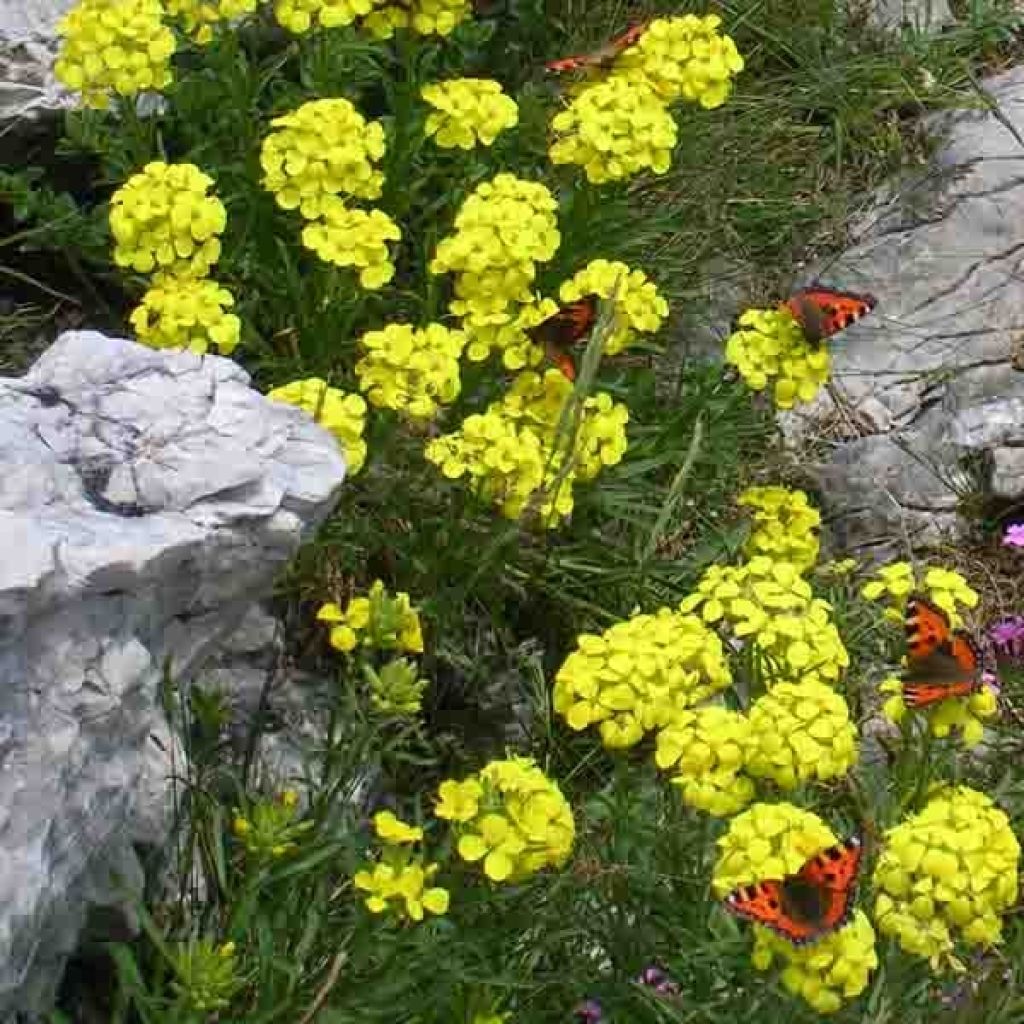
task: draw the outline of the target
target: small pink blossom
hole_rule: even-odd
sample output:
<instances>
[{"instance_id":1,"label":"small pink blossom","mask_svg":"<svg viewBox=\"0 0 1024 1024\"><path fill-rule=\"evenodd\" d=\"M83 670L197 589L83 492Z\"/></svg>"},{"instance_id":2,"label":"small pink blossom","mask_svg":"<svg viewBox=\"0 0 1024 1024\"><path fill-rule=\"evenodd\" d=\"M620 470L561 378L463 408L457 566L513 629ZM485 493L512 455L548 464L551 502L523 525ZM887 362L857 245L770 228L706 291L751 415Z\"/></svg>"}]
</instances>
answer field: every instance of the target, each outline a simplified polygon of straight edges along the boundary
<instances>
[{"instance_id":1,"label":"small pink blossom","mask_svg":"<svg viewBox=\"0 0 1024 1024\"><path fill-rule=\"evenodd\" d=\"M1020 548L1024 548L1024 523L1017 523L1007 526L1002 542L1003 546Z\"/></svg>"}]
</instances>

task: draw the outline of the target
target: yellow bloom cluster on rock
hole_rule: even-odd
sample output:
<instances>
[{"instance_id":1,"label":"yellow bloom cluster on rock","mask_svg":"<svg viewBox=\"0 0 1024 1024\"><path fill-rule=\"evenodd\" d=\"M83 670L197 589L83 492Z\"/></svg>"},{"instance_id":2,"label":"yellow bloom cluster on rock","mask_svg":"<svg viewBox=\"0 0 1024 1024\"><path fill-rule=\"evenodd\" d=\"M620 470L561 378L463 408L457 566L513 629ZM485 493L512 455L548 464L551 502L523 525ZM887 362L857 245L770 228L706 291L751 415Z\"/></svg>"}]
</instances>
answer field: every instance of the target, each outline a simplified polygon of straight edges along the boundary
<instances>
[{"instance_id":1,"label":"yellow bloom cluster on rock","mask_svg":"<svg viewBox=\"0 0 1024 1024\"><path fill-rule=\"evenodd\" d=\"M611 749L633 746L650 731L671 724L682 711L729 685L731 678L720 639L695 616L684 616L665 608L652 615L638 614L609 628L602 635L580 634L576 649L569 655L555 676L553 706L573 730L579 731L597 724L604 744Z\"/></svg>"},{"instance_id":2,"label":"yellow bloom cluster on rock","mask_svg":"<svg viewBox=\"0 0 1024 1024\"><path fill-rule=\"evenodd\" d=\"M214 38L214 27L251 13L257 9L258 0L163 0L168 14L180 20L184 30L191 38L201 45L209 43Z\"/></svg>"},{"instance_id":3,"label":"yellow bloom cluster on rock","mask_svg":"<svg viewBox=\"0 0 1024 1024\"><path fill-rule=\"evenodd\" d=\"M938 961L952 952L956 935L969 945L989 947L1002 941L1001 916L1017 901L1020 848L1006 814L981 792L962 786L945 788L934 794L922 810L888 832L872 879L877 893L874 910L875 923L883 934L894 936L906 952Z\"/></svg>"},{"instance_id":4,"label":"yellow bloom cluster on rock","mask_svg":"<svg viewBox=\"0 0 1024 1024\"><path fill-rule=\"evenodd\" d=\"M104 110L109 105L111 93L130 98L145 90L162 90L172 81L170 61L176 47L173 31L164 23L165 10L159 0L80 0L59 22L57 31L61 41L54 69L57 79L68 88L81 94L83 106Z\"/></svg>"},{"instance_id":5,"label":"yellow bloom cluster on rock","mask_svg":"<svg viewBox=\"0 0 1024 1024\"><path fill-rule=\"evenodd\" d=\"M785 878L798 872L808 860L837 842L834 832L816 815L786 802L754 804L731 820L725 833L716 841L720 852L713 873L713 889L720 899L739 886ZM777 957L783 963L781 979L788 990L804 999L821 1014L837 1011L843 999L853 998L866 988L871 971L878 965L874 932L864 913L857 911L849 923L814 943L798 948L762 926L754 925L755 944L751 960L758 969L767 969Z\"/></svg>"},{"instance_id":6,"label":"yellow bloom cluster on rock","mask_svg":"<svg viewBox=\"0 0 1024 1024\"><path fill-rule=\"evenodd\" d=\"M359 340L364 354L354 367L361 389L374 406L406 412L413 419L431 419L441 406L450 403L459 395L460 385L459 357L465 344L465 334L438 324L431 324L420 330L404 324L391 324L381 330L366 332Z\"/></svg>"},{"instance_id":7,"label":"yellow bloom cluster on rock","mask_svg":"<svg viewBox=\"0 0 1024 1024\"><path fill-rule=\"evenodd\" d=\"M719 33L722 18L713 14L702 17L691 15L653 20L646 28L636 44L628 48L616 59L612 76L649 87L665 102L672 102L680 98L697 103L706 109L713 109L725 103L731 91L733 77L744 69L744 61L730 37Z\"/></svg>"},{"instance_id":8,"label":"yellow bloom cluster on rock","mask_svg":"<svg viewBox=\"0 0 1024 1024\"><path fill-rule=\"evenodd\" d=\"M529 512L538 516L543 524L551 528L573 511L573 484L592 480L604 467L619 463L625 451L628 409L603 392L585 398L572 453L558 449L564 443L559 431L563 410L574 394L572 384L556 369L542 375L528 371L519 375L505 396L482 413L467 417L457 431L434 439L425 448L425 455L449 480L469 476L476 492L485 500L498 505L505 517L516 519Z\"/></svg>"},{"instance_id":9,"label":"yellow bloom cluster on rock","mask_svg":"<svg viewBox=\"0 0 1024 1024\"><path fill-rule=\"evenodd\" d=\"M226 225L226 210L218 198L208 193L215 182L192 163L170 164L155 160L127 180L111 197L109 220L115 243L114 258L117 264L154 277L148 291L130 317L139 341L152 347L186 349L203 355L214 344L222 354L230 354L239 342L242 324L236 315L227 311L235 303L230 291L205 277L221 254L220 236Z\"/></svg>"},{"instance_id":10,"label":"yellow bloom cluster on rock","mask_svg":"<svg viewBox=\"0 0 1024 1024\"><path fill-rule=\"evenodd\" d=\"M389 911L402 920L423 921L426 912L435 915L446 914L449 904L449 892L443 887L429 885L439 868L438 863L428 863L416 848L423 838L423 829L401 821L390 811L377 812L374 818L375 831L382 844L377 860L356 872L353 880L356 887L367 894L365 904L372 913L379 914Z\"/></svg>"},{"instance_id":11,"label":"yellow bloom cluster on rock","mask_svg":"<svg viewBox=\"0 0 1024 1024\"><path fill-rule=\"evenodd\" d=\"M487 79L459 78L426 85L421 90L421 96L433 109L426 119L425 132L439 147L471 149L478 144L489 146L501 132L518 123L518 108L514 100L506 95L497 81Z\"/></svg>"},{"instance_id":12,"label":"yellow bloom cluster on rock","mask_svg":"<svg viewBox=\"0 0 1024 1024\"><path fill-rule=\"evenodd\" d=\"M559 867L568 859L575 837L575 828L571 808L557 785L529 758L515 757L490 762L478 773L462 781L450 779L442 782L435 811L437 817L451 821L458 839L457 848L461 859L471 863L481 862L486 876L496 882L517 882L549 866Z\"/></svg>"},{"instance_id":13,"label":"yellow bloom cluster on rock","mask_svg":"<svg viewBox=\"0 0 1024 1024\"><path fill-rule=\"evenodd\" d=\"M144 274L163 271L180 276L202 277L220 257L220 236L226 226L226 211L220 200L208 192L215 182L191 163L173 164L153 161L127 180L114 194L111 200L109 220L115 243L114 258L117 264Z\"/></svg>"},{"instance_id":14,"label":"yellow bloom cluster on rock","mask_svg":"<svg viewBox=\"0 0 1024 1024\"><path fill-rule=\"evenodd\" d=\"M679 788L684 802L690 806L719 817L736 814L754 798L754 783L742 772L754 740L749 717L723 707L709 706L676 713L670 725L658 731L655 759L659 769L675 771L670 781Z\"/></svg>"},{"instance_id":15,"label":"yellow bloom cluster on rock","mask_svg":"<svg viewBox=\"0 0 1024 1024\"><path fill-rule=\"evenodd\" d=\"M267 398L299 407L334 436L345 455L347 475L351 476L359 472L366 460L367 446L363 438L366 420L367 406L361 395L349 394L329 386L321 377L293 381L267 392Z\"/></svg>"},{"instance_id":16,"label":"yellow bloom cluster on rock","mask_svg":"<svg viewBox=\"0 0 1024 1024\"><path fill-rule=\"evenodd\" d=\"M668 314L668 302L661 296L655 284L640 269L632 269L623 262L595 259L559 287L559 297L563 303L570 303L592 294L604 300L614 298L613 325L604 348L605 355L617 354L634 341L637 334L657 333Z\"/></svg>"},{"instance_id":17,"label":"yellow bloom cluster on rock","mask_svg":"<svg viewBox=\"0 0 1024 1024\"><path fill-rule=\"evenodd\" d=\"M572 101L568 107L554 116L551 124L556 137L548 152L553 164L575 164L582 168L588 180L595 184L624 179L646 169L662 175L669 169L673 150L677 140L677 126L666 106L652 89L614 77L584 89Z\"/></svg>"},{"instance_id":18,"label":"yellow bloom cluster on rock","mask_svg":"<svg viewBox=\"0 0 1024 1024\"><path fill-rule=\"evenodd\" d=\"M963 624L960 606L970 609L976 607L979 602L979 596L959 572L941 567L928 567L920 578L909 562L897 561L878 568L874 578L862 586L861 594L865 599L874 601L883 600L888 606L885 616L898 624L903 622L908 597L915 592L924 594L938 607L945 612L954 628L960 628Z\"/></svg>"},{"instance_id":19,"label":"yellow bloom cluster on rock","mask_svg":"<svg viewBox=\"0 0 1024 1024\"><path fill-rule=\"evenodd\" d=\"M781 964L780 980L788 991L805 1000L817 1013L826 1014L837 1012L844 1001L855 997L866 989L872 971L878 966L874 928L863 911L857 910L848 924L810 945L799 947L764 928L755 928L755 942L751 960L758 970L768 970L776 960Z\"/></svg>"},{"instance_id":20,"label":"yellow bloom cluster on rock","mask_svg":"<svg viewBox=\"0 0 1024 1024\"><path fill-rule=\"evenodd\" d=\"M695 591L680 603L682 612L698 611L707 624L722 622L737 640L755 645L765 676L773 683L784 681L807 681L835 682L849 664L849 656L832 619L831 605L813 596L810 585L794 565L758 554L739 566L711 566L701 579Z\"/></svg>"},{"instance_id":21,"label":"yellow bloom cluster on rock","mask_svg":"<svg viewBox=\"0 0 1024 1024\"><path fill-rule=\"evenodd\" d=\"M283 209L297 209L306 222L302 234L302 243L326 262L358 270L360 283L365 289L379 289L395 275L387 244L401 239L400 227L383 211L349 207L341 196L372 200L380 196L384 177L376 166L385 153L383 126L378 122L367 122L350 102L340 97L310 101L271 122L276 130L267 136L260 151L265 185Z\"/></svg>"},{"instance_id":22,"label":"yellow bloom cluster on rock","mask_svg":"<svg viewBox=\"0 0 1024 1024\"><path fill-rule=\"evenodd\" d=\"M159 274L129 318L140 342L154 348L184 349L201 354L206 353L212 343L222 355L230 355L239 342L241 323L237 316L227 311L235 302L227 289L206 278L179 277Z\"/></svg>"},{"instance_id":23,"label":"yellow bloom cluster on rock","mask_svg":"<svg viewBox=\"0 0 1024 1024\"><path fill-rule=\"evenodd\" d=\"M857 760L857 733L844 697L828 686L812 679L800 682L778 682L754 702L749 714L752 741L745 764L746 771L754 777L772 779L781 789L792 789L801 784L813 780L824 781L845 775Z\"/></svg>"},{"instance_id":24,"label":"yellow bloom cluster on rock","mask_svg":"<svg viewBox=\"0 0 1024 1024\"><path fill-rule=\"evenodd\" d=\"M805 492L778 486L750 487L737 498L737 505L752 510L753 528L744 547L744 553L748 556L764 555L780 562L787 562L804 571L817 563L820 547L818 532L821 522L820 512L811 505Z\"/></svg>"},{"instance_id":25,"label":"yellow bloom cluster on rock","mask_svg":"<svg viewBox=\"0 0 1024 1024\"><path fill-rule=\"evenodd\" d=\"M530 290L536 275L536 264L552 259L560 242L555 213L557 206L555 198L544 184L521 180L508 173L499 173L492 180L481 183L465 201L456 216L453 233L440 241L429 267L431 274L455 273L456 302L452 303L452 312L463 317L469 314L503 312L510 303L528 303L533 299Z\"/></svg>"},{"instance_id":26,"label":"yellow bloom cluster on rock","mask_svg":"<svg viewBox=\"0 0 1024 1024\"><path fill-rule=\"evenodd\" d=\"M779 409L790 409L799 402L806 403L812 401L829 376L830 362L828 347L824 345L815 346L808 341L798 321L787 309L762 310L751 309L740 315L737 330L732 333L726 343L725 360L735 366L746 383L752 390L763 391L774 379L773 400Z\"/></svg>"},{"instance_id":27,"label":"yellow bloom cluster on rock","mask_svg":"<svg viewBox=\"0 0 1024 1024\"><path fill-rule=\"evenodd\" d=\"M330 643L333 648L345 653L351 652L358 646L384 651L395 650L417 653L423 652L422 629L417 609L413 607L407 593L399 592L392 596L388 594L382 581L378 580L372 584L367 595L352 598L343 611L335 602L326 603L318 610L317 619L331 625Z\"/></svg>"}]
</instances>

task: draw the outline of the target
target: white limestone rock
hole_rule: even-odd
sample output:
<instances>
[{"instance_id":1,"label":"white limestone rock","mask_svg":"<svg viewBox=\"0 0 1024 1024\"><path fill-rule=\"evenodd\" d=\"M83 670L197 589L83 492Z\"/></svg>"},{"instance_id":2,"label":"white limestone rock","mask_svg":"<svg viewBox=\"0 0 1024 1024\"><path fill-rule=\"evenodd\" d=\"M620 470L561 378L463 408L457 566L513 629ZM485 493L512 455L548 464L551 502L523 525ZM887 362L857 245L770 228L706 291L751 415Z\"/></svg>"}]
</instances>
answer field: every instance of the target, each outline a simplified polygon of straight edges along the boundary
<instances>
[{"instance_id":1,"label":"white limestone rock","mask_svg":"<svg viewBox=\"0 0 1024 1024\"><path fill-rule=\"evenodd\" d=\"M16 1011L31 1015L49 1006L89 904L120 903L132 888L133 840L159 841L167 824L165 808L153 805L161 783L154 779L150 736L161 732L160 684L166 668L177 678L188 677L270 588L273 577L335 504L346 468L333 439L298 409L269 401L249 387L247 373L226 358L154 350L92 331L65 332L22 379L0 379L0 865L0 1019Z\"/></svg>"}]
</instances>

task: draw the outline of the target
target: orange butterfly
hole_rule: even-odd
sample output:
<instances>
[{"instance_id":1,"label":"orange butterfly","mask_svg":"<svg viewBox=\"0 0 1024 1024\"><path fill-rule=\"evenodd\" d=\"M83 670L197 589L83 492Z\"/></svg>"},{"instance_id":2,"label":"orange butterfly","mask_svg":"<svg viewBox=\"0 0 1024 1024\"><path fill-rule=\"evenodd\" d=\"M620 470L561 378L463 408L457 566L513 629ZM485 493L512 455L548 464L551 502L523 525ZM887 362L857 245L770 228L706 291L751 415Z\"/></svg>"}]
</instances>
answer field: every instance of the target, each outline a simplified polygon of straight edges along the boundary
<instances>
[{"instance_id":1,"label":"orange butterfly","mask_svg":"<svg viewBox=\"0 0 1024 1024\"><path fill-rule=\"evenodd\" d=\"M877 301L873 295L835 291L819 286L812 286L795 293L783 304L799 322L808 341L817 344L843 330L875 308Z\"/></svg>"},{"instance_id":2,"label":"orange butterfly","mask_svg":"<svg viewBox=\"0 0 1024 1024\"><path fill-rule=\"evenodd\" d=\"M604 67L616 58L622 51L636 43L647 28L647 22L632 23L628 29L595 51L589 54L568 57L546 63L545 68L549 71L559 73L577 70L588 67Z\"/></svg>"},{"instance_id":3,"label":"orange butterfly","mask_svg":"<svg viewBox=\"0 0 1024 1024\"><path fill-rule=\"evenodd\" d=\"M576 365L570 349L591 332L598 317L598 297L591 293L581 299L564 305L553 315L527 332L533 341L544 346L547 357L555 364L570 381L576 380Z\"/></svg>"},{"instance_id":4,"label":"orange butterfly","mask_svg":"<svg viewBox=\"0 0 1024 1024\"><path fill-rule=\"evenodd\" d=\"M907 641L908 667L904 674L902 690L904 704L910 708L923 708L949 698L970 696L982 687L983 654L973 638L964 630L952 630L947 614L922 596L912 595L908 600L905 619Z\"/></svg>"},{"instance_id":5,"label":"orange butterfly","mask_svg":"<svg viewBox=\"0 0 1024 1024\"><path fill-rule=\"evenodd\" d=\"M841 843L823 850L805 863L796 873L777 880L768 880L737 888L724 899L725 908L736 915L767 927L798 946L816 941L846 923L852 914L858 874L862 857L862 841L854 835Z\"/></svg>"}]
</instances>

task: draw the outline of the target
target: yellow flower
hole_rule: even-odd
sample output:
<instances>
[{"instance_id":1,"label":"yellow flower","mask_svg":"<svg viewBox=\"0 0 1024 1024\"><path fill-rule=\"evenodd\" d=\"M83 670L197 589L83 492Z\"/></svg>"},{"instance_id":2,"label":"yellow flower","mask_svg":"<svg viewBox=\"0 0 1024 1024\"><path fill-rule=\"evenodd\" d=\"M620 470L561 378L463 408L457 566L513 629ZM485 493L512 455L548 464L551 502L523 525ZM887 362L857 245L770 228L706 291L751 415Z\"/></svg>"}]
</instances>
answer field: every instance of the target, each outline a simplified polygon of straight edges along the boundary
<instances>
[{"instance_id":1,"label":"yellow flower","mask_svg":"<svg viewBox=\"0 0 1024 1024\"><path fill-rule=\"evenodd\" d=\"M767 880L779 880L796 873L814 856L837 842L835 834L818 816L785 802L773 803L758 802L731 820L726 831L716 842L720 852L713 871L713 890L720 899L737 887Z\"/></svg>"},{"instance_id":2,"label":"yellow flower","mask_svg":"<svg viewBox=\"0 0 1024 1024\"><path fill-rule=\"evenodd\" d=\"M441 405L450 404L458 395L461 387L459 357L465 344L464 333L435 323L420 330L404 324L391 324L381 330L366 332L359 340L364 353L355 368L360 387L374 406L404 411L414 419L429 419L436 415Z\"/></svg>"},{"instance_id":3,"label":"yellow flower","mask_svg":"<svg viewBox=\"0 0 1024 1024\"><path fill-rule=\"evenodd\" d=\"M787 990L809 1003L819 1013L826 1014L838 1011L844 999L853 999L867 987L871 972L878 966L874 929L864 912L857 910L848 924L811 944L799 947L764 928L756 928L752 962L760 970L767 970L775 960L781 961L781 982Z\"/></svg>"},{"instance_id":4,"label":"yellow flower","mask_svg":"<svg viewBox=\"0 0 1024 1024\"><path fill-rule=\"evenodd\" d=\"M833 621L831 605L821 599L813 598L810 585L792 563L775 561L767 556L757 554L739 566L711 566L700 580L696 591L681 602L679 610L686 612L699 611L705 623L721 622L738 641L753 645L763 673L770 682L803 681L835 682L849 664L849 657Z\"/></svg>"},{"instance_id":5,"label":"yellow flower","mask_svg":"<svg viewBox=\"0 0 1024 1024\"><path fill-rule=\"evenodd\" d=\"M602 635L582 634L556 675L552 705L573 730L580 731L591 725L598 725L603 743L611 749L633 746L648 732L671 724L680 712L731 684L731 679L720 639L693 616L684 616L665 608L652 615L638 614L609 628Z\"/></svg>"},{"instance_id":6,"label":"yellow flower","mask_svg":"<svg viewBox=\"0 0 1024 1024\"><path fill-rule=\"evenodd\" d=\"M728 98L734 76L744 69L744 61L731 38L718 32L722 20L717 15L697 16L690 14L679 17L654 19L647 27L636 44L623 52L615 62L613 76L632 82L644 84L655 91L664 101L671 102L681 97L709 109L722 105Z\"/></svg>"},{"instance_id":7,"label":"yellow flower","mask_svg":"<svg viewBox=\"0 0 1024 1024\"><path fill-rule=\"evenodd\" d=\"M140 342L154 348L184 349L201 354L205 353L214 344L222 355L230 355L239 342L241 323L236 315L226 312L235 302L229 291L211 280L160 274L155 277L153 283L129 318Z\"/></svg>"},{"instance_id":8,"label":"yellow flower","mask_svg":"<svg viewBox=\"0 0 1024 1024\"><path fill-rule=\"evenodd\" d=\"M374 166L385 155L384 129L379 122L367 122L350 102L339 97L307 102L288 114L276 118L270 123L276 130L264 139L261 152L261 164L264 171L263 185L273 193L278 204L285 209L298 209L306 220L317 219L339 204L329 201L342 194L365 199L376 199L381 193L383 174Z\"/></svg>"},{"instance_id":9,"label":"yellow flower","mask_svg":"<svg viewBox=\"0 0 1024 1024\"><path fill-rule=\"evenodd\" d=\"M624 263L597 258L559 287L559 297L564 304L592 295L605 299L615 298L613 313L614 322L612 331L605 345L604 352L609 355L617 354L634 341L637 334L650 334L658 331L669 312L668 304L641 270L632 270Z\"/></svg>"},{"instance_id":10,"label":"yellow flower","mask_svg":"<svg viewBox=\"0 0 1024 1024\"><path fill-rule=\"evenodd\" d=\"M172 953L174 979L171 983L172 989L190 1011L206 1017L228 1007L232 997L242 983L238 975L235 943L229 942L217 945L208 939L193 939L177 946Z\"/></svg>"},{"instance_id":11,"label":"yellow flower","mask_svg":"<svg viewBox=\"0 0 1024 1024\"><path fill-rule=\"evenodd\" d=\"M923 588L934 604L946 612L954 628L959 628L962 624L959 613L958 604L970 609L976 607L979 601L979 595L967 583L965 579L959 572L938 567L931 567L926 570L923 582Z\"/></svg>"},{"instance_id":12,"label":"yellow flower","mask_svg":"<svg viewBox=\"0 0 1024 1024\"><path fill-rule=\"evenodd\" d=\"M416 34L448 36L456 26L472 14L472 0L402 0L401 3L386 3L365 18L364 27L377 38L390 38L398 28L411 28Z\"/></svg>"},{"instance_id":13,"label":"yellow flower","mask_svg":"<svg viewBox=\"0 0 1024 1024\"><path fill-rule=\"evenodd\" d=\"M895 623L902 625L908 597L915 592L923 592L931 602L945 612L953 628L962 628L963 622L958 606L973 608L977 606L979 597L959 572L941 567L929 567L920 578L909 562L897 561L881 567L876 571L876 576L862 587L861 594L867 600L884 600L888 606L885 615Z\"/></svg>"},{"instance_id":14,"label":"yellow flower","mask_svg":"<svg viewBox=\"0 0 1024 1024\"><path fill-rule=\"evenodd\" d=\"M423 643L421 625L417 609L412 608L408 593L399 592L392 596L388 594L382 582L378 580L372 584L367 596L354 597L343 611L335 602L325 604L318 610L317 619L332 625L329 644L336 649L347 653L359 646L380 650L399 650L411 653L423 653Z\"/></svg>"},{"instance_id":15,"label":"yellow flower","mask_svg":"<svg viewBox=\"0 0 1024 1024\"><path fill-rule=\"evenodd\" d=\"M258 799L246 810L237 811L233 823L233 831L249 855L258 859L277 859L295 852L303 836L313 828L313 821L296 821L300 814L298 796L293 790L286 790L273 799Z\"/></svg>"},{"instance_id":16,"label":"yellow flower","mask_svg":"<svg viewBox=\"0 0 1024 1024\"><path fill-rule=\"evenodd\" d=\"M737 498L737 504L753 510L754 527L744 547L746 556L765 555L781 562L788 562L802 570L809 569L817 560L820 546L817 533L821 522L820 513L810 503L806 493L779 486L750 487Z\"/></svg>"},{"instance_id":17,"label":"yellow flower","mask_svg":"<svg viewBox=\"0 0 1024 1024\"><path fill-rule=\"evenodd\" d=\"M753 739L751 724L745 715L725 708L712 706L677 713L670 724L658 732L655 760L660 769L675 768L672 783L680 788L684 803L718 817L733 815L744 808L754 797L754 784L742 773Z\"/></svg>"},{"instance_id":18,"label":"yellow flower","mask_svg":"<svg viewBox=\"0 0 1024 1024\"><path fill-rule=\"evenodd\" d=\"M988 947L1001 942L1001 916L1017 900L1020 847L1005 813L982 793L962 786L941 788L931 796L924 809L888 831L873 877L876 894L874 918L881 933L894 936L906 952L936 960L951 953L956 932L967 945Z\"/></svg>"},{"instance_id":19,"label":"yellow flower","mask_svg":"<svg viewBox=\"0 0 1024 1024\"><path fill-rule=\"evenodd\" d=\"M461 326L467 337L465 356L472 362L484 361L493 350L501 353L503 365L510 370L520 370L525 367L538 365L544 358L544 347L534 342L529 332L557 312L559 307L553 300L545 298L521 305L511 305L499 311L491 309L489 304L478 310L474 301L454 300L449 307L452 313L461 317Z\"/></svg>"},{"instance_id":20,"label":"yellow flower","mask_svg":"<svg viewBox=\"0 0 1024 1024\"><path fill-rule=\"evenodd\" d=\"M325 261L340 266L358 268L361 286L369 290L379 289L393 278L395 269L388 252L387 242L401 239L401 231L392 219L380 209L366 210L349 208L337 197L327 196L320 200L321 218L307 223L302 232L302 243Z\"/></svg>"},{"instance_id":21,"label":"yellow flower","mask_svg":"<svg viewBox=\"0 0 1024 1024\"><path fill-rule=\"evenodd\" d=\"M433 137L438 147L471 149L479 143L489 147L499 133L518 123L518 109L514 100L503 93L500 83L488 79L460 78L427 85L421 89L421 97L435 109L427 117L425 128L426 136Z\"/></svg>"},{"instance_id":22,"label":"yellow flower","mask_svg":"<svg viewBox=\"0 0 1024 1024\"><path fill-rule=\"evenodd\" d=\"M530 289L536 274L536 263L549 261L557 250L560 240L555 212L558 206L554 197L544 184L521 180L508 173L499 173L492 180L481 183L465 201L455 217L454 232L440 241L429 267L431 274L455 273L456 300L473 303L476 311L504 312L510 303L528 303L533 300Z\"/></svg>"},{"instance_id":23,"label":"yellow flower","mask_svg":"<svg viewBox=\"0 0 1024 1024\"><path fill-rule=\"evenodd\" d=\"M787 309L747 310L739 318L739 327L727 340L725 357L727 362L735 366L746 383L753 390L764 390L771 380L775 379L773 399L779 409L789 409L799 402L811 402L829 376L830 363L828 346L809 343L799 323Z\"/></svg>"},{"instance_id":24,"label":"yellow flower","mask_svg":"<svg viewBox=\"0 0 1024 1024\"><path fill-rule=\"evenodd\" d=\"M604 467L618 463L625 451L628 410L603 392L584 399L570 463L566 466L567 453L556 449L556 442L564 447L566 441L557 433L563 409L574 393L572 384L556 369L542 375L532 372L520 373L502 401L491 404L484 414L469 415L456 432L435 438L425 447L425 455L449 480L468 475L478 495L497 505L508 519L534 514L549 529L572 513L574 482L592 480Z\"/></svg>"},{"instance_id":25,"label":"yellow flower","mask_svg":"<svg viewBox=\"0 0 1024 1024\"><path fill-rule=\"evenodd\" d=\"M442 783L435 814L453 821L460 858L471 863L482 862L484 872L493 882L519 881L548 866L561 867L570 854L576 833L571 809L556 783L545 775L532 759L517 757L490 762L476 775L460 783L450 779Z\"/></svg>"},{"instance_id":26,"label":"yellow flower","mask_svg":"<svg viewBox=\"0 0 1024 1024\"><path fill-rule=\"evenodd\" d=\"M367 408L365 400L359 395L346 393L328 386L320 377L294 381L267 392L267 398L299 407L312 416L316 422L333 435L344 453L348 475L356 475L364 465L367 453L367 446L363 438L365 428Z\"/></svg>"},{"instance_id":27,"label":"yellow flower","mask_svg":"<svg viewBox=\"0 0 1024 1024\"><path fill-rule=\"evenodd\" d=\"M390 810L376 812L373 819L375 831L378 837L386 842L396 844L410 844L422 841L424 834L422 828L410 825L402 821Z\"/></svg>"},{"instance_id":28,"label":"yellow flower","mask_svg":"<svg viewBox=\"0 0 1024 1024\"><path fill-rule=\"evenodd\" d=\"M329 28L349 25L358 17L369 14L380 0L276 0L274 7L274 15L280 25L295 34L301 34L318 27Z\"/></svg>"},{"instance_id":29,"label":"yellow flower","mask_svg":"<svg viewBox=\"0 0 1024 1024\"><path fill-rule=\"evenodd\" d=\"M753 738L745 769L753 776L772 780L783 789L791 789L807 781L832 779L846 774L857 759L857 733L844 698L822 682L811 680L797 683L779 682L755 701L750 711L750 727Z\"/></svg>"},{"instance_id":30,"label":"yellow flower","mask_svg":"<svg viewBox=\"0 0 1024 1024\"><path fill-rule=\"evenodd\" d=\"M208 43L212 40L214 35L213 28L231 20L240 18L256 9L258 0L163 0L168 14L181 20L185 32L201 45Z\"/></svg>"},{"instance_id":31,"label":"yellow flower","mask_svg":"<svg viewBox=\"0 0 1024 1024\"><path fill-rule=\"evenodd\" d=\"M984 720L997 715L998 707L996 695L989 686L983 686L968 697L952 697L920 709L914 709L916 714L923 715L932 734L940 738L946 738L955 730L959 733L964 746L970 748L980 743L984 736ZM880 684L879 691L890 695L883 705L882 711L885 717L897 724L901 723L909 710L903 700L903 682L899 677L891 676Z\"/></svg>"},{"instance_id":32,"label":"yellow flower","mask_svg":"<svg viewBox=\"0 0 1024 1024\"><path fill-rule=\"evenodd\" d=\"M669 169L677 137L677 126L670 113L654 91L644 85L613 77L603 82L586 87L575 97L567 108L552 118L552 128L556 137L548 152L553 164L574 164L582 167L588 180L595 184L627 178L645 169L661 174Z\"/></svg>"},{"instance_id":33,"label":"yellow flower","mask_svg":"<svg viewBox=\"0 0 1024 1024\"><path fill-rule=\"evenodd\" d=\"M111 200L109 219L115 242L114 257L116 263L144 274L163 269L177 276L204 277L220 255L219 236L226 226L226 211L220 200L206 194L214 181L191 163L171 164L155 161L148 164L115 192Z\"/></svg>"},{"instance_id":34,"label":"yellow flower","mask_svg":"<svg viewBox=\"0 0 1024 1024\"><path fill-rule=\"evenodd\" d=\"M80 0L58 23L58 32L61 42L54 69L57 78L66 87L81 94L85 107L102 109L108 106L111 92L129 98L144 90L163 90L172 80L170 61L176 47L173 31L163 22L164 9L159 0Z\"/></svg>"}]
</instances>

